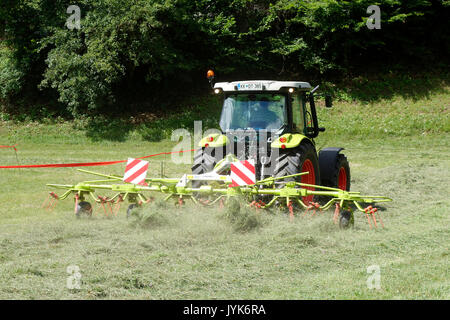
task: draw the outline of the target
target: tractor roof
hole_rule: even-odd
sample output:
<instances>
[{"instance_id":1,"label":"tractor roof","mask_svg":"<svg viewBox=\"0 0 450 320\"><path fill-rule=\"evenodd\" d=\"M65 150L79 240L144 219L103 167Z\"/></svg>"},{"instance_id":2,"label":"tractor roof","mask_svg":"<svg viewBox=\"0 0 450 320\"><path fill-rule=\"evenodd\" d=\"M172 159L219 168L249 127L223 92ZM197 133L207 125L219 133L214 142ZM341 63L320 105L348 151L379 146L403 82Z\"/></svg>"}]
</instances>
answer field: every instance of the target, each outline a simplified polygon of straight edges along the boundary
<instances>
[{"instance_id":1,"label":"tractor roof","mask_svg":"<svg viewBox=\"0 0 450 320\"><path fill-rule=\"evenodd\" d=\"M290 81L259 80L244 80L246 81L224 82L215 83L214 88L221 89L225 92L242 91L279 91L284 88L295 88L299 89L303 91L307 91L311 90L311 86L308 82Z\"/></svg>"}]
</instances>

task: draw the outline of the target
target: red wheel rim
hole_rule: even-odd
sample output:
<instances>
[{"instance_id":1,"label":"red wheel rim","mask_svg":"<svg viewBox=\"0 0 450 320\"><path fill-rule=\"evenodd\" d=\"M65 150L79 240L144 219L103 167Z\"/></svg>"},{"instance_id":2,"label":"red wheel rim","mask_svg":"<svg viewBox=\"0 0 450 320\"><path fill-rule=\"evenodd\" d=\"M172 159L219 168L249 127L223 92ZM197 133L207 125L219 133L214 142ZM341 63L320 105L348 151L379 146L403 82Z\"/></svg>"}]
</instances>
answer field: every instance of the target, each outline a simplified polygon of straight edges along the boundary
<instances>
[{"instance_id":1,"label":"red wheel rim","mask_svg":"<svg viewBox=\"0 0 450 320\"><path fill-rule=\"evenodd\" d=\"M309 172L309 174L301 176L301 183L310 184L314 184L316 183L315 176L315 172L313 164L311 160L307 159L303 163L301 172ZM314 196L310 194L310 196L303 197L303 201L306 205L310 205L308 204L313 201ZM315 188L313 187L305 187L306 189L311 190L315 190Z\"/></svg>"},{"instance_id":2,"label":"red wheel rim","mask_svg":"<svg viewBox=\"0 0 450 320\"><path fill-rule=\"evenodd\" d=\"M346 190L347 188L347 175L346 171L344 167L341 167L339 171L338 182L338 188L342 190Z\"/></svg>"}]
</instances>

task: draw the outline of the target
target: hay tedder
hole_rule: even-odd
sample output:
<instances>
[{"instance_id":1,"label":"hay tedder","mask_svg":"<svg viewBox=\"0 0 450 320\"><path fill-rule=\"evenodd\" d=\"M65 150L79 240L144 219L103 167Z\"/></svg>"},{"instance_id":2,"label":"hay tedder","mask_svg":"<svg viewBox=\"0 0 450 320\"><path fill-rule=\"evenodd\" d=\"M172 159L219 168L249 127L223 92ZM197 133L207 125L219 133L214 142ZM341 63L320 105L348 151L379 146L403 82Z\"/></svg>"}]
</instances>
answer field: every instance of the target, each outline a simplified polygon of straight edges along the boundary
<instances>
[{"instance_id":1,"label":"hay tedder","mask_svg":"<svg viewBox=\"0 0 450 320\"><path fill-rule=\"evenodd\" d=\"M75 212L78 217L82 214L91 215L93 210L89 199L101 205L107 214L117 215L122 202L128 201L127 217L136 208L152 201L152 194L159 193L165 195L164 201L174 199L177 206L182 206L187 199L198 205L223 207L231 197L242 199L255 210L276 207L286 211L291 220L299 209L303 209L305 214L334 208L333 221L344 229L354 224L354 212L360 212L365 215L371 228L384 225L379 212L372 204L393 200L383 196L366 196L350 190L350 169L347 159L341 152L344 148L324 148L317 154L314 139L325 129L318 126L314 96L317 87L312 90L308 82L276 81L248 81L213 83L214 73L208 70L208 77L216 94L225 95L220 123L221 131L203 137L195 153L192 174L186 174L179 178L148 178L140 184L126 183L122 176L104 174L78 169L83 172L99 176L101 180L87 181L72 185L50 184L48 186L67 190L60 197L52 191L43 206L51 209L57 200L64 200L73 194L75 201ZM114 192L112 197L101 196L96 193L100 190ZM331 107L331 97L325 96L326 107Z\"/></svg>"}]
</instances>

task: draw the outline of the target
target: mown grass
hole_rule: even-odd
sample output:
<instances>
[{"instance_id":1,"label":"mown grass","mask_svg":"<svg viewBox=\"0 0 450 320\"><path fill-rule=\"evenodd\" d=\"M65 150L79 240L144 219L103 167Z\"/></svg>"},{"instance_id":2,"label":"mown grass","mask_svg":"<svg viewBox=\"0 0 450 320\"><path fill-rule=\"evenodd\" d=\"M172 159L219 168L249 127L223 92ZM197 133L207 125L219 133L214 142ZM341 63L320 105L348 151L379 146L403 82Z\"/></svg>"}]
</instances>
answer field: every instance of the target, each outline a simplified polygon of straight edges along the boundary
<instances>
[{"instance_id":1,"label":"mown grass","mask_svg":"<svg viewBox=\"0 0 450 320\"><path fill-rule=\"evenodd\" d=\"M73 201L59 202L52 213L40 207L48 192L47 183L74 183L91 177L72 169L0 169L0 298L7 299L340 299L450 299L449 271L450 179L449 88L444 87L441 91L419 99L397 97L370 103L337 102L332 110L319 107L319 118L328 130L317 139L318 146L344 146L352 169L352 190L390 196L395 200L383 206L384 229L370 230L363 216L356 216L355 228L341 232L331 221L332 212L325 212L313 217L302 217L300 211L290 223L287 214L278 212L250 212L234 218L218 208L199 208L191 204L179 210L170 202L167 209L149 207L126 220L126 208L121 208L117 217L108 218L94 205L94 218L75 219L73 212ZM31 123L24 124L7 121L0 128L0 144L18 144L18 162L29 164L56 162L73 162L118 160L171 150L174 143L167 140L156 142L145 141L136 128L128 130L124 140L91 138L82 125L67 122ZM81 290L67 289L66 282L69 275L66 270L69 265L78 265L82 276ZM367 266L379 265L381 269L381 290L367 289ZM189 171L189 165L174 165L167 156L166 173L173 177ZM13 150L0 148L1 165L16 164ZM107 173L122 174L124 165L116 165L94 169ZM158 175L159 163L164 157L149 158L151 174ZM251 223L242 229L236 220L249 218Z\"/></svg>"}]
</instances>

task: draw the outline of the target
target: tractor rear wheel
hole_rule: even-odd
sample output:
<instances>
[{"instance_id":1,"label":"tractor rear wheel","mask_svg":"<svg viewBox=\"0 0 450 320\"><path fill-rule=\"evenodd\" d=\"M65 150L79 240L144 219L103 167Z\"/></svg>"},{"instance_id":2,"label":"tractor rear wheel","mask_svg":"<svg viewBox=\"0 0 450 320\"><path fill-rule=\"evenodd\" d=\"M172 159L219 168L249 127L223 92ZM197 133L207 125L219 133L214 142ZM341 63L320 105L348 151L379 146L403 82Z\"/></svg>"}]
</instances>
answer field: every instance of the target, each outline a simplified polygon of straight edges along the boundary
<instances>
[{"instance_id":1,"label":"tractor rear wheel","mask_svg":"<svg viewBox=\"0 0 450 320\"><path fill-rule=\"evenodd\" d=\"M343 190L350 191L350 170L348 161L345 155L339 154L333 171L333 175L328 179L324 179L321 183L325 186L336 188Z\"/></svg>"},{"instance_id":2,"label":"tractor rear wheel","mask_svg":"<svg viewBox=\"0 0 450 320\"><path fill-rule=\"evenodd\" d=\"M219 152L217 152L218 148L202 148L197 150L194 156L194 162L192 168L192 173L196 175L204 174L213 170L218 161L223 160L215 158L218 156ZM197 181L192 181L192 188L199 188L205 182Z\"/></svg>"},{"instance_id":3,"label":"tractor rear wheel","mask_svg":"<svg viewBox=\"0 0 450 320\"><path fill-rule=\"evenodd\" d=\"M275 167L273 175L275 177L282 177L308 171L307 175L300 176L293 178L287 178L277 183L278 187L282 187L287 181L296 181L302 183L320 185L320 179L319 164L316 151L313 145L309 143L302 143L300 146L294 149L280 150L278 158L275 159ZM303 197L303 202L307 205L314 200L314 196ZM314 187L305 187L310 190L314 190Z\"/></svg>"}]
</instances>

